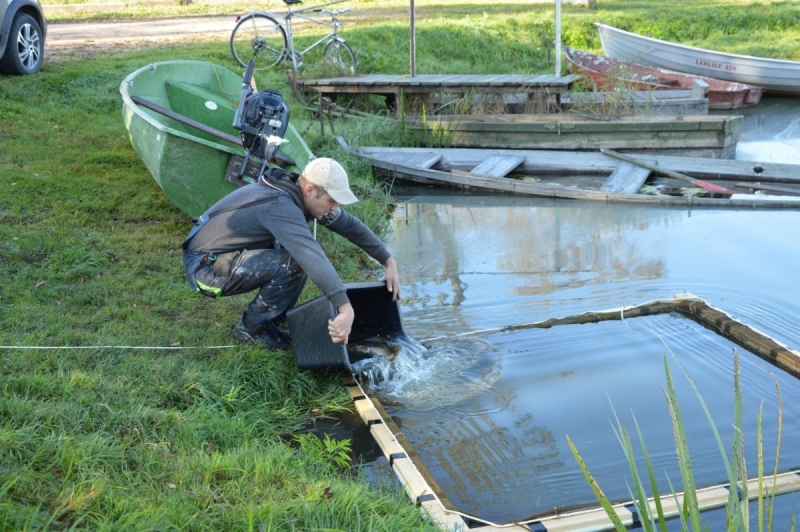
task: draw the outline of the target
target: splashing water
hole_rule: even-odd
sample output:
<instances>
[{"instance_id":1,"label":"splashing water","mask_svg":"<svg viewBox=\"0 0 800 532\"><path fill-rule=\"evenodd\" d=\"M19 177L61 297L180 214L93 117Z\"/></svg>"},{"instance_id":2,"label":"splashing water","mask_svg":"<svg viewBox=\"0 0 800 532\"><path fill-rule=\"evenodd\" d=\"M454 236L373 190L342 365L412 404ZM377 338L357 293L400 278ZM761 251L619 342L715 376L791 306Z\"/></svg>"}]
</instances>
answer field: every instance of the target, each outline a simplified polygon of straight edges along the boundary
<instances>
[{"instance_id":1,"label":"splashing water","mask_svg":"<svg viewBox=\"0 0 800 532\"><path fill-rule=\"evenodd\" d=\"M498 367L499 359L492 344L482 339L448 338L425 345L405 335L401 335L392 339L400 348L393 359L378 356L358 361L352 367L353 371L367 381L382 401L390 403L401 403L407 406L424 409L451 404L490 388L499 373Z\"/></svg>"},{"instance_id":2,"label":"splashing water","mask_svg":"<svg viewBox=\"0 0 800 532\"><path fill-rule=\"evenodd\" d=\"M401 334L385 339L386 350L379 349L372 351L379 355L360 360L351 365L353 370L374 385L389 381L401 374L415 373L420 361L429 357L428 349L420 343L404 334ZM393 354L393 356L380 356L382 351Z\"/></svg>"}]
</instances>

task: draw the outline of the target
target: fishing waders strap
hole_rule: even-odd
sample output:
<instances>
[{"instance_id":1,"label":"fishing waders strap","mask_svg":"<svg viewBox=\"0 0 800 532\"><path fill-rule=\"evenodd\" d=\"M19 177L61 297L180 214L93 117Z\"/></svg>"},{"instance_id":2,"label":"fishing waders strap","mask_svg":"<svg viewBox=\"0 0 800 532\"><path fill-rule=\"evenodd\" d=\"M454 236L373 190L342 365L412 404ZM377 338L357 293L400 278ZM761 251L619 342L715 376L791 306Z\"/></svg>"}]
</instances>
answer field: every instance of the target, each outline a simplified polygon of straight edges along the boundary
<instances>
[{"instance_id":1,"label":"fishing waders strap","mask_svg":"<svg viewBox=\"0 0 800 532\"><path fill-rule=\"evenodd\" d=\"M221 296L222 292L222 288L211 287L204 284L197 280L195 280L197 287L197 291L203 295L209 297L215 298Z\"/></svg>"}]
</instances>

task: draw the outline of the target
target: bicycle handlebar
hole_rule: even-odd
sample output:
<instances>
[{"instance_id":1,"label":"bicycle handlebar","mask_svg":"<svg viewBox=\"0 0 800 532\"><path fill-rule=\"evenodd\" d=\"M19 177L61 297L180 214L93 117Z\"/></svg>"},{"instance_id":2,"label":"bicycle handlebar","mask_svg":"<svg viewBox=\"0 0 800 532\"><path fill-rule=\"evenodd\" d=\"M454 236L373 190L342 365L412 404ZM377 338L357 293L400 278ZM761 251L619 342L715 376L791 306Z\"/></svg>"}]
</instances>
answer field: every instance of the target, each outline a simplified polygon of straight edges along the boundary
<instances>
[{"instance_id":1,"label":"bicycle handlebar","mask_svg":"<svg viewBox=\"0 0 800 532\"><path fill-rule=\"evenodd\" d=\"M334 10L324 9L317 11L323 14L328 14L335 18L336 16L353 10L353 8L351 7L350 7L338 10Z\"/></svg>"},{"instance_id":2,"label":"bicycle handlebar","mask_svg":"<svg viewBox=\"0 0 800 532\"><path fill-rule=\"evenodd\" d=\"M318 11L322 8L330 5L337 4L348 1L349 0L332 0L324 3L290 11L292 13L297 13L309 11Z\"/></svg>"}]
</instances>

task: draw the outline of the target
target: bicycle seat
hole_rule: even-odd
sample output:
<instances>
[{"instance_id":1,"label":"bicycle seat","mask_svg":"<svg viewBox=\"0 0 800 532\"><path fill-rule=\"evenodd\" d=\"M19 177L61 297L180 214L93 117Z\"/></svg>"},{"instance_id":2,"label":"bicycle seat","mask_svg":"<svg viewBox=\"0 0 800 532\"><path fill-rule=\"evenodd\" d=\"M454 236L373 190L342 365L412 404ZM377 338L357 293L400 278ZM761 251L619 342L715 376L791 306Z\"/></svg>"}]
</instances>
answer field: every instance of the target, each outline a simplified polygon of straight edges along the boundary
<instances>
[{"instance_id":1,"label":"bicycle seat","mask_svg":"<svg viewBox=\"0 0 800 532\"><path fill-rule=\"evenodd\" d=\"M289 5L298 4L302 3L303 0L283 0L285 4Z\"/></svg>"}]
</instances>

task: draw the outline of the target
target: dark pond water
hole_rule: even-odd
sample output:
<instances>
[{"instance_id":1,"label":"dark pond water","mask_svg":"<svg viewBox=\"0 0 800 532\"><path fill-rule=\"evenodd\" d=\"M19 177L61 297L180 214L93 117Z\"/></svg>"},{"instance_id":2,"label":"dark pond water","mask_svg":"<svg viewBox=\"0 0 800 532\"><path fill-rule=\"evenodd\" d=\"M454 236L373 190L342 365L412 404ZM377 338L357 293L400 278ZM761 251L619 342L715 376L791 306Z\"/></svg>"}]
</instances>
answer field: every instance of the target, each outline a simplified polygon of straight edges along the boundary
<instances>
[{"instance_id":1,"label":"dark pond water","mask_svg":"<svg viewBox=\"0 0 800 532\"><path fill-rule=\"evenodd\" d=\"M430 347L427 358L419 359L403 377L379 386L378 394L456 509L489 521L504 522L595 502L566 443L568 434L609 496L625 499L627 465L611 426L615 410L625 426L633 430L637 419L665 490L680 481L663 390L665 357L669 361L686 422L699 484L725 483L727 476L707 419L680 365L696 384L730 450L733 397L731 343L687 319L671 315L612 322L497 333L496 328L636 304L689 292L795 349L800 351L800 211L683 209L456 193L439 189L400 189L391 248L401 268L404 292L401 308L406 333ZM741 350L747 463L755 467L756 416L762 407L765 465L772 468L777 434L776 379L783 397L783 439L779 467L800 468L800 451L793 443L800 434L799 381ZM800 163L800 105L797 100L771 100L746 114L746 131L737 158Z\"/></svg>"}]
</instances>

